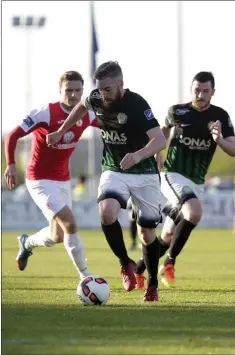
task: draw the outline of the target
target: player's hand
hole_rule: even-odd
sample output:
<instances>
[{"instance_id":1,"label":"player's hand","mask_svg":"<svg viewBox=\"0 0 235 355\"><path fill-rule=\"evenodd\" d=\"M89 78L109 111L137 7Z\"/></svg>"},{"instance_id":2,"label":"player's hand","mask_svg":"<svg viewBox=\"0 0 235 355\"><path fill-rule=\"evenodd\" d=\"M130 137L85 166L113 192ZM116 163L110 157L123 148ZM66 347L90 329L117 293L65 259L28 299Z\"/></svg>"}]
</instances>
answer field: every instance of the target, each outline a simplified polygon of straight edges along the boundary
<instances>
[{"instance_id":1,"label":"player's hand","mask_svg":"<svg viewBox=\"0 0 235 355\"><path fill-rule=\"evenodd\" d=\"M4 178L6 182L7 186L10 190L15 188L17 184L17 176L16 165L14 164L10 164L9 166L8 164L4 173Z\"/></svg>"},{"instance_id":2,"label":"player's hand","mask_svg":"<svg viewBox=\"0 0 235 355\"><path fill-rule=\"evenodd\" d=\"M127 154L126 154L120 163L120 166L122 170L126 170L130 168L134 165L139 163L140 162L140 158L138 154L134 153L129 153Z\"/></svg>"},{"instance_id":3,"label":"player's hand","mask_svg":"<svg viewBox=\"0 0 235 355\"><path fill-rule=\"evenodd\" d=\"M61 135L61 132L56 131L54 132L53 132L47 135L46 137L46 141L48 146L52 146L58 142L59 142L59 141L63 135L62 133Z\"/></svg>"},{"instance_id":4,"label":"player's hand","mask_svg":"<svg viewBox=\"0 0 235 355\"><path fill-rule=\"evenodd\" d=\"M221 133L221 123L218 119L211 127L211 132L213 139L217 144L218 142L222 136Z\"/></svg>"}]
</instances>

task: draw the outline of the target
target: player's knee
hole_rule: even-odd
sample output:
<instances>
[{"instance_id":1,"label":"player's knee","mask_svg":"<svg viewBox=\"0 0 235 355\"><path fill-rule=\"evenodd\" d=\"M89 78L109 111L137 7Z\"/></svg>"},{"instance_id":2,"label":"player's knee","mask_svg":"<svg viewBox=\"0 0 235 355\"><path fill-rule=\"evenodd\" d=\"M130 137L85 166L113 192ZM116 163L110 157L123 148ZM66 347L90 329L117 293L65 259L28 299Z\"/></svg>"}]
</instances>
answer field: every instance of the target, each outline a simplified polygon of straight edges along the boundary
<instances>
[{"instance_id":1,"label":"player's knee","mask_svg":"<svg viewBox=\"0 0 235 355\"><path fill-rule=\"evenodd\" d=\"M75 219L71 210L69 207L65 206L60 212L59 211L55 217L56 220L60 226L64 233L69 234L73 234L77 232L77 225Z\"/></svg>"},{"instance_id":2,"label":"player's knee","mask_svg":"<svg viewBox=\"0 0 235 355\"><path fill-rule=\"evenodd\" d=\"M117 219L117 210L116 205L115 203L111 203L107 201L101 201L99 204L99 211L101 223L105 225L109 225L114 223Z\"/></svg>"},{"instance_id":3,"label":"player's knee","mask_svg":"<svg viewBox=\"0 0 235 355\"><path fill-rule=\"evenodd\" d=\"M184 203L184 204L182 207L182 211L184 218L194 224L198 224L199 223L202 216L202 207L199 200L195 198L196 199L192 199Z\"/></svg>"},{"instance_id":4,"label":"player's knee","mask_svg":"<svg viewBox=\"0 0 235 355\"><path fill-rule=\"evenodd\" d=\"M58 233L54 233L52 236L52 238L55 243L62 243L64 239L64 233L56 232Z\"/></svg>"},{"instance_id":5,"label":"player's knee","mask_svg":"<svg viewBox=\"0 0 235 355\"><path fill-rule=\"evenodd\" d=\"M155 240L156 236L155 229L151 229L145 228L139 226L138 229L138 234L141 241L144 245L148 245L152 243Z\"/></svg>"}]
</instances>

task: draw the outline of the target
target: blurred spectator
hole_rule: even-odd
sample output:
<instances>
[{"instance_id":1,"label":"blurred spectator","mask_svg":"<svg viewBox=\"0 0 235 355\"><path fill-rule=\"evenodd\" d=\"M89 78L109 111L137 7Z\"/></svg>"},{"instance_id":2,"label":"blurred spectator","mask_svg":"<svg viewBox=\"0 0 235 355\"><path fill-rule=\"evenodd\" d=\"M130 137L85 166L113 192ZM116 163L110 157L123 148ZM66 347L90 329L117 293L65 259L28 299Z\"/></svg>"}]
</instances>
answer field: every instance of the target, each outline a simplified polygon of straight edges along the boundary
<instances>
[{"instance_id":1,"label":"blurred spectator","mask_svg":"<svg viewBox=\"0 0 235 355\"><path fill-rule=\"evenodd\" d=\"M72 191L73 197L73 201L86 200L90 199L89 198L89 195L87 183L87 179L86 176L82 175L80 175L77 180L77 182Z\"/></svg>"}]
</instances>

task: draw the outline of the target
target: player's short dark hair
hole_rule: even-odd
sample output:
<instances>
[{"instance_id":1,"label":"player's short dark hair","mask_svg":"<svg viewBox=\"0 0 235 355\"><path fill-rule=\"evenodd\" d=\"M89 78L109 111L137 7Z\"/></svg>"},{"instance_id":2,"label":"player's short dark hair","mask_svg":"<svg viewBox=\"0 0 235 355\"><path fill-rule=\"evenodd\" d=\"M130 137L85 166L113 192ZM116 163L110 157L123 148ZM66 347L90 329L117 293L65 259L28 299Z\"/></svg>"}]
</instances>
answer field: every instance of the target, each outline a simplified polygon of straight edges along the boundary
<instances>
[{"instance_id":1,"label":"player's short dark hair","mask_svg":"<svg viewBox=\"0 0 235 355\"><path fill-rule=\"evenodd\" d=\"M82 76L79 72L75 71L67 71L63 74L62 74L59 80L59 87L61 87L63 82L66 81L81 81L83 86L84 84L84 80Z\"/></svg>"},{"instance_id":2,"label":"player's short dark hair","mask_svg":"<svg viewBox=\"0 0 235 355\"><path fill-rule=\"evenodd\" d=\"M204 83L210 81L211 83L212 89L214 89L215 85L215 81L213 73L211 72L202 71L202 72L197 73L193 79L193 81L191 82L198 81L202 83Z\"/></svg>"},{"instance_id":3,"label":"player's short dark hair","mask_svg":"<svg viewBox=\"0 0 235 355\"><path fill-rule=\"evenodd\" d=\"M108 77L113 78L115 78L119 76L122 77L122 70L120 66L117 61L109 61L100 65L96 70L93 76L95 80L101 80Z\"/></svg>"}]
</instances>

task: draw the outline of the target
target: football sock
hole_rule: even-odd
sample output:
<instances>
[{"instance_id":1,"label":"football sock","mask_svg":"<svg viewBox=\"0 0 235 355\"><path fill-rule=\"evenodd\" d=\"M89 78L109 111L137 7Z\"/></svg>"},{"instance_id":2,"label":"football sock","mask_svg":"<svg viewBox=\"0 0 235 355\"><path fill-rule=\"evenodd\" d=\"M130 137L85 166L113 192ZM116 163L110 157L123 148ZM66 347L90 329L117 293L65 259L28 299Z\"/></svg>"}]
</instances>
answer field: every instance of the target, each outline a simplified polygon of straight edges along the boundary
<instances>
[{"instance_id":1,"label":"football sock","mask_svg":"<svg viewBox=\"0 0 235 355\"><path fill-rule=\"evenodd\" d=\"M130 223L130 233L133 247L134 246L136 245L137 233L137 225L135 220L131 220Z\"/></svg>"},{"instance_id":2,"label":"football sock","mask_svg":"<svg viewBox=\"0 0 235 355\"><path fill-rule=\"evenodd\" d=\"M175 264L175 260L176 258L180 253L188 239L192 231L196 226L196 225L184 219L183 218L178 224L175 229L169 251L165 260L164 263L165 266L169 264Z\"/></svg>"},{"instance_id":3,"label":"football sock","mask_svg":"<svg viewBox=\"0 0 235 355\"><path fill-rule=\"evenodd\" d=\"M85 277L90 275L87 268L85 260L85 254L83 244L81 238L78 234L79 233L76 233L72 234L64 234L64 244L65 248L71 259L80 276L81 280Z\"/></svg>"},{"instance_id":4,"label":"football sock","mask_svg":"<svg viewBox=\"0 0 235 355\"><path fill-rule=\"evenodd\" d=\"M143 257L143 256L137 261L135 271L136 274L143 274L146 269L145 263Z\"/></svg>"},{"instance_id":5,"label":"football sock","mask_svg":"<svg viewBox=\"0 0 235 355\"><path fill-rule=\"evenodd\" d=\"M51 233L50 230L51 230L49 226L42 229L38 232L28 237L25 244L25 248L29 250L31 250L36 247L51 247L55 245L57 243L49 237Z\"/></svg>"},{"instance_id":6,"label":"football sock","mask_svg":"<svg viewBox=\"0 0 235 355\"><path fill-rule=\"evenodd\" d=\"M160 235L158 238L157 236L159 243L159 258L160 258L164 255L166 251L169 247L161 238ZM143 257L143 255L138 261L136 265L136 268L135 273L140 274L144 273L144 272L146 268Z\"/></svg>"},{"instance_id":7,"label":"football sock","mask_svg":"<svg viewBox=\"0 0 235 355\"><path fill-rule=\"evenodd\" d=\"M101 223L102 229L105 235L107 241L114 254L118 257L121 266L126 267L127 267L128 264L130 260L128 256L123 237L122 229L120 224L118 220L116 220L113 224L107 225L105 225Z\"/></svg>"},{"instance_id":8,"label":"football sock","mask_svg":"<svg viewBox=\"0 0 235 355\"><path fill-rule=\"evenodd\" d=\"M155 239L151 244L147 245L143 245L143 257L148 273L147 287L154 286L158 286L157 274L158 270L159 258L159 243L160 245L158 238L155 238Z\"/></svg>"},{"instance_id":9,"label":"football sock","mask_svg":"<svg viewBox=\"0 0 235 355\"><path fill-rule=\"evenodd\" d=\"M169 248L169 244L168 246L162 239L160 235L158 238L160 246L159 247L159 258L161 258L166 252Z\"/></svg>"}]
</instances>

